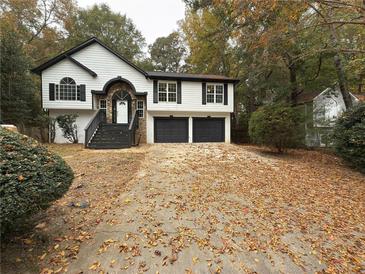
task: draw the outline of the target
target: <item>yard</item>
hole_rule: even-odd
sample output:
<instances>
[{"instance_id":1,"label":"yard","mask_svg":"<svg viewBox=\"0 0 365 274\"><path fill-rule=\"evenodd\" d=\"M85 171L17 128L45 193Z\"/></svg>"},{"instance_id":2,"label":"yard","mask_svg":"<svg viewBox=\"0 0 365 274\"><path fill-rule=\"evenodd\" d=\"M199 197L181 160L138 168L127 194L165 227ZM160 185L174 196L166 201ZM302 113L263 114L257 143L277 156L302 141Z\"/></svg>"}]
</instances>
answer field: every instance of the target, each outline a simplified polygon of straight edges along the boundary
<instances>
[{"instance_id":1,"label":"yard","mask_svg":"<svg viewBox=\"0 0 365 274\"><path fill-rule=\"evenodd\" d=\"M322 271L330 273L358 272L365 271L365 176L346 167L334 155L313 151L296 150L287 155L270 154L257 147L220 144L163 144L123 150L85 150L80 146L50 146L52 150L60 153L75 171L76 179L67 195L34 220L37 225L29 235L19 237L2 247L3 273L63 272L76 273L135 273L139 272L158 273L235 273L239 272L276 273L310 273Z\"/></svg>"}]
</instances>

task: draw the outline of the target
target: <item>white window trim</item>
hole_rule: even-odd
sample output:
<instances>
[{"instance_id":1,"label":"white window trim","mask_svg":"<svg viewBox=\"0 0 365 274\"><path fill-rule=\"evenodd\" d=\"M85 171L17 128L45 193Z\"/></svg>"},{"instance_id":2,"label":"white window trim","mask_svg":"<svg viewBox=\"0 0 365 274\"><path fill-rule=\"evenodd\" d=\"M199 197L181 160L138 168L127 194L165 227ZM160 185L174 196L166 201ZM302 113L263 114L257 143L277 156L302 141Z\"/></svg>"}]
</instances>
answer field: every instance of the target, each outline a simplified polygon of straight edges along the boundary
<instances>
[{"instance_id":1,"label":"white window trim","mask_svg":"<svg viewBox=\"0 0 365 274\"><path fill-rule=\"evenodd\" d=\"M55 84L55 101L66 102L73 102L80 101L80 94L77 93L79 92L78 89L79 87L76 82L72 77L66 76L67 77L63 77L58 84ZM75 90L75 99L66 100L64 99L60 99L61 91L61 86L63 86L63 88L71 87L73 86ZM61 81L66 78L68 78L74 81L75 84L61 84Z\"/></svg>"},{"instance_id":2,"label":"white window trim","mask_svg":"<svg viewBox=\"0 0 365 274\"><path fill-rule=\"evenodd\" d=\"M99 99L99 109L105 109L106 111L107 107L107 100L105 99ZM101 101L105 101L105 108L101 108Z\"/></svg>"},{"instance_id":3,"label":"white window trim","mask_svg":"<svg viewBox=\"0 0 365 274\"><path fill-rule=\"evenodd\" d=\"M220 83L207 83L206 86L206 104L216 104L220 105L224 104L224 84ZM214 95L214 102L208 102L208 87L210 85L214 86L214 93L209 95ZM216 102L216 98L217 94L216 89L217 86L222 86L222 93L218 95L222 95L222 102Z\"/></svg>"},{"instance_id":4,"label":"white window trim","mask_svg":"<svg viewBox=\"0 0 365 274\"><path fill-rule=\"evenodd\" d=\"M144 106L145 105L143 100L137 100L136 110L138 110L136 111L142 110L142 115L143 113L142 117L138 117L141 118L143 118L141 119L145 118L145 117L144 113L145 115ZM138 102L142 102L143 106L142 109L138 108Z\"/></svg>"},{"instance_id":5,"label":"white window trim","mask_svg":"<svg viewBox=\"0 0 365 274\"><path fill-rule=\"evenodd\" d=\"M177 82L175 81L169 81L161 80L163 81L158 81L157 87L158 95L157 93L158 99L158 103L175 104L177 104ZM160 91L159 90L159 84L161 83L166 83L166 101L160 101L159 98ZM174 92L170 92L176 94L176 100L174 101L169 101L169 97L168 84L174 84L176 87L176 91Z\"/></svg>"}]
</instances>

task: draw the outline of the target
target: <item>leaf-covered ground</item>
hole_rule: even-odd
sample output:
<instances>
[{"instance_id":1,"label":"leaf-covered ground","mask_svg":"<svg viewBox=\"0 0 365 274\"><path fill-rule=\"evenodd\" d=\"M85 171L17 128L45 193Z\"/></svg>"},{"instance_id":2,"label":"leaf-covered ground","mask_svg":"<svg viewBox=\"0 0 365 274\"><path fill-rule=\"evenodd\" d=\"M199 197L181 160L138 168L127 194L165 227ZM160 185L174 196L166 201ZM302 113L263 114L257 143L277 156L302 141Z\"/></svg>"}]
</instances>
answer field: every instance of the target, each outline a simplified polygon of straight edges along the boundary
<instances>
[{"instance_id":1,"label":"leaf-covered ground","mask_svg":"<svg viewBox=\"0 0 365 274\"><path fill-rule=\"evenodd\" d=\"M38 273L47 268L52 272L63 273L69 263L76 258L81 244L93 237L96 226L104 220L104 214L114 208L115 198L122 194L127 188L128 181L132 179L139 168L140 164L144 157L144 149L114 150L85 150L82 145L50 145L49 148L63 157L74 170L75 178L69 190L64 197L57 201L47 210L42 212L24 224L24 225L13 239L2 239L1 254L1 273Z\"/></svg>"},{"instance_id":2,"label":"leaf-covered ground","mask_svg":"<svg viewBox=\"0 0 365 274\"><path fill-rule=\"evenodd\" d=\"M49 222L59 222L66 227L59 231L47 230L49 223L38 229L34 236L26 239L33 241L43 232L51 239L47 249L36 259L43 272L94 273L262 273L360 273L365 271L365 176L346 167L333 155L310 151L292 151L287 155L279 156L265 153L257 147L220 144L162 144L138 147L133 153L128 151L90 152L79 148L63 156L80 176L75 181L69 194L53 206L47 213ZM83 209L67 206L70 201L87 199L95 196L90 208ZM127 158L132 166L128 169L123 158Z\"/></svg>"}]
</instances>

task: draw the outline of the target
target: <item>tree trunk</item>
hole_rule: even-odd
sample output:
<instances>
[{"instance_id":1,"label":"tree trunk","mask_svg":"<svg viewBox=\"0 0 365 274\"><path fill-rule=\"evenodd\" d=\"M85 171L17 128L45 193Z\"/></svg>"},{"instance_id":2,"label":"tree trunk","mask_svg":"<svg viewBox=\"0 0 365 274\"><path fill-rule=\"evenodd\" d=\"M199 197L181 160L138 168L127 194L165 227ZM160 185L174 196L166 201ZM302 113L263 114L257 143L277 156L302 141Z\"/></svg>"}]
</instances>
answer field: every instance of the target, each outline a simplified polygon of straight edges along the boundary
<instances>
[{"instance_id":1,"label":"tree trunk","mask_svg":"<svg viewBox=\"0 0 365 274\"><path fill-rule=\"evenodd\" d=\"M334 63L336 71L338 78L339 87L345 104L346 109L350 109L353 105L350 93L349 92L347 87L346 78L341 59L340 52L338 51L339 47L338 39L336 33L335 27L332 23L329 26L330 31L330 35L331 41L333 45L332 45L335 50ZM332 14L330 11L330 15Z\"/></svg>"},{"instance_id":2,"label":"tree trunk","mask_svg":"<svg viewBox=\"0 0 365 274\"><path fill-rule=\"evenodd\" d=\"M289 58L289 64L288 66L290 78L290 84L291 92L289 98L288 96L288 100L291 105L295 105L296 103L296 98L299 93L299 91L297 79L297 68L295 62L294 63L290 57Z\"/></svg>"},{"instance_id":3,"label":"tree trunk","mask_svg":"<svg viewBox=\"0 0 365 274\"><path fill-rule=\"evenodd\" d=\"M296 75L296 68L294 64L289 67L290 75L291 92L290 97L290 103L293 105L295 105L296 101L296 97L298 92L297 78Z\"/></svg>"},{"instance_id":4,"label":"tree trunk","mask_svg":"<svg viewBox=\"0 0 365 274\"><path fill-rule=\"evenodd\" d=\"M345 75L342 64L341 59L338 53L336 53L334 57L334 62L336 69L336 73L337 73L340 91L342 95L346 108L347 109L351 108L353 105L350 93L349 93L347 88L346 85L346 80Z\"/></svg>"}]
</instances>

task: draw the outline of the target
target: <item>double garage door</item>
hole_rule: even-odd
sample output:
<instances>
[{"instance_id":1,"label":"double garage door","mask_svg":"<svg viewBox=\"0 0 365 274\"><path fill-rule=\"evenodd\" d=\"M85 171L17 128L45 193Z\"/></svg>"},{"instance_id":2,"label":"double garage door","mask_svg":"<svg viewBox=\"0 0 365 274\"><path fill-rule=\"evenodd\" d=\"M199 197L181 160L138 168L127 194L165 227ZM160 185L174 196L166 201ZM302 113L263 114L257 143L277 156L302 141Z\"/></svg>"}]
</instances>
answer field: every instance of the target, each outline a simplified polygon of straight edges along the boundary
<instances>
[{"instance_id":1,"label":"double garage door","mask_svg":"<svg viewBox=\"0 0 365 274\"><path fill-rule=\"evenodd\" d=\"M176 117L172 118L168 117L154 117L154 143L185 143L189 141L189 118L185 117ZM225 138L225 118L192 118L193 126L193 142L224 142Z\"/></svg>"}]
</instances>

